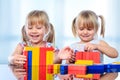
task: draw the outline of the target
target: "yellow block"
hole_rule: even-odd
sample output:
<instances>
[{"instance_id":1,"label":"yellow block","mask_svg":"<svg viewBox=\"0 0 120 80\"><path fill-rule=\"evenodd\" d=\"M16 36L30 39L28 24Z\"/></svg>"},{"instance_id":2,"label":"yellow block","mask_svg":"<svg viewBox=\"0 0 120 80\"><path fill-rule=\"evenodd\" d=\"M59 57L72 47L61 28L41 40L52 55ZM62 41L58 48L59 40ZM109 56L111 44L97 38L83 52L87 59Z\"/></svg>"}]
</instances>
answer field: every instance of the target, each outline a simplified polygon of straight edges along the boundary
<instances>
[{"instance_id":1,"label":"yellow block","mask_svg":"<svg viewBox=\"0 0 120 80\"><path fill-rule=\"evenodd\" d=\"M113 62L113 64L120 64L120 62Z\"/></svg>"},{"instance_id":2,"label":"yellow block","mask_svg":"<svg viewBox=\"0 0 120 80\"><path fill-rule=\"evenodd\" d=\"M46 64L53 64L53 58L54 54L53 51L47 51L46 58L46 62L47 60Z\"/></svg>"},{"instance_id":3,"label":"yellow block","mask_svg":"<svg viewBox=\"0 0 120 80\"><path fill-rule=\"evenodd\" d=\"M56 74L60 73L60 64L54 64L54 74Z\"/></svg>"},{"instance_id":4,"label":"yellow block","mask_svg":"<svg viewBox=\"0 0 120 80\"><path fill-rule=\"evenodd\" d=\"M91 60L78 60L74 63L76 64L85 65L87 66L88 65L93 65L93 61ZM93 74L88 74L84 75L76 75L76 77L81 78L93 78Z\"/></svg>"},{"instance_id":5,"label":"yellow block","mask_svg":"<svg viewBox=\"0 0 120 80\"><path fill-rule=\"evenodd\" d=\"M77 60L75 63L75 64L86 65L93 65L93 60Z\"/></svg>"},{"instance_id":6,"label":"yellow block","mask_svg":"<svg viewBox=\"0 0 120 80\"><path fill-rule=\"evenodd\" d=\"M46 66L48 65L53 64L53 53L54 55L53 51L47 51L46 58ZM54 80L53 74L48 74L47 71L48 70L47 67L46 68L46 80Z\"/></svg>"}]
</instances>

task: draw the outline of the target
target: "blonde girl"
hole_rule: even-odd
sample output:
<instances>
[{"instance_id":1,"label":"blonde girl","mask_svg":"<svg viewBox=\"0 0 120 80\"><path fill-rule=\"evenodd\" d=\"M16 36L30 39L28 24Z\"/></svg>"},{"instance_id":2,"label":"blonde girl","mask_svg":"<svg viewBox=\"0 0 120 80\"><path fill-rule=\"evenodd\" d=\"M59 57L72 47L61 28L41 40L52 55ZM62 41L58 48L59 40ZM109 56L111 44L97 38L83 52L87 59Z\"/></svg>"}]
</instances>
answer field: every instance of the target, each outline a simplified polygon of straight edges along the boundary
<instances>
[{"instance_id":1,"label":"blonde girl","mask_svg":"<svg viewBox=\"0 0 120 80\"><path fill-rule=\"evenodd\" d=\"M94 51L98 51L102 54L100 56L101 62L102 64L103 60L103 55L106 55L111 58L115 58L119 55L118 54L117 50L109 45L109 44L102 40L99 40L97 37L98 29L101 27L100 34L103 38L104 36L105 30L105 26L104 26L105 24L104 19L102 15L96 15L96 13L90 10L84 10L82 11L73 19L72 28L73 35L76 37L79 37L80 40L77 42L73 43L70 47L71 51L75 52L76 50L79 51L89 51L87 52ZM102 75L103 76L99 79L102 80L115 80L116 76L117 78L117 73L110 73ZM75 55L73 55L68 61L67 59L67 63L74 63L75 61ZM98 18L102 19L101 20L101 25L99 23ZM66 79L73 80L68 78L70 77L67 77L63 79ZM89 80L93 80L91 79L86 79ZM77 79L78 78L74 79L77 80Z\"/></svg>"},{"instance_id":2,"label":"blonde girl","mask_svg":"<svg viewBox=\"0 0 120 80\"><path fill-rule=\"evenodd\" d=\"M101 64L103 61L103 54L111 58L115 58L119 55L118 54L117 50L109 45L109 44L102 40L98 40L97 35L98 37L97 32L98 34L98 30L101 26L100 34L103 38L104 37L105 31L105 24L104 19L102 15L96 15L96 13L90 10L83 10L85 11L81 11L75 19L73 20L72 29L73 34L75 37L79 37L80 39L81 40L77 42L72 44L71 48L74 50L83 51L99 51L101 54L100 58L101 60ZM99 79L102 80L115 80L116 76L117 78L117 73L107 73L109 74L105 74ZM98 18L102 19L101 20L101 24L99 24ZM81 48L79 47L82 46ZM71 61L73 60L68 60Z\"/></svg>"},{"instance_id":3,"label":"blonde girl","mask_svg":"<svg viewBox=\"0 0 120 80\"><path fill-rule=\"evenodd\" d=\"M26 58L23 54L23 50L25 46L41 47L46 47L55 46L51 44L53 43L54 44L55 39L54 35L55 37L54 33L54 29L52 25L49 21L49 18L46 12L45 11L35 10L34 10L30 12L26 18L26 20L25 24L22 28L22 42L18 44L15 50L11 56L10 55L9 60L10 64L19 65L23 65L25 63L26 59ZM57 57L56 56L55 54L55 63L60 63L61 61L61 59ZM55 53L58 53L58 51L55 51Z\"/></svg>"}]
</instances>

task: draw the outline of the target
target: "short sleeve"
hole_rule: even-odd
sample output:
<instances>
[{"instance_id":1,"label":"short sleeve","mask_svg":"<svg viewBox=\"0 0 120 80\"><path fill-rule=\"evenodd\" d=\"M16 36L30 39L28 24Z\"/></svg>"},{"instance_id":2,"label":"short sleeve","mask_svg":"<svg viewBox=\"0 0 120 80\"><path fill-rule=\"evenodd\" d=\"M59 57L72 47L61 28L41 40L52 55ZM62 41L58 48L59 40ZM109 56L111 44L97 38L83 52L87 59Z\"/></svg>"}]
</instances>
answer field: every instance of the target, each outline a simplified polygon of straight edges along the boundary
<instances>
[{"instance_id":1,"label":"short sleeve","mask_svg":"<svg viewBox=\"0 0 120 80\"><path fill-rule=\"evenodd\" d=\"M53 44L48 42L47 41L46 47L53 47ZM56 51L59 51L59 48L58 47L54 47L55 52Z\"/></svg>"}]
</instances>

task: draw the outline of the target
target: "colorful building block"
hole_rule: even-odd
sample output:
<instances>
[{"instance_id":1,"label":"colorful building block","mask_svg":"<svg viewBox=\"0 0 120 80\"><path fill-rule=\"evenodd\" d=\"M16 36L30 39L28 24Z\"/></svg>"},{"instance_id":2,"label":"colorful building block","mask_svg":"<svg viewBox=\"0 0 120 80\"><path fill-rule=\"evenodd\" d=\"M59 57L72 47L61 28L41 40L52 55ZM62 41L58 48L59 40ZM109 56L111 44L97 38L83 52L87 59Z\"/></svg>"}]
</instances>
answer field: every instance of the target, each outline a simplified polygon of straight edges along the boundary
<instances>
[{"instance_id":1,"label":"colorful building block","mask_svg":"<svg viewBox=\"0 0 120 80\"><path fill-rule=\"evenodd\" d=\"M71 64L67 65L63 64L53 64L53 57L54 53L53 50L54 50L51 46L50 48L46 47L25 47L23 53L26 56L27 60L25 64L24 63L24 67L27 71L27 76L24 77L24 80L52 80L54 79L53 75L55 74L59 74L59 73L63 75L66 74L73 74L78 78L89 78L98 79L100 78L100 74L107 73L120 72L120 64L119 64L120 62L117 62L113 64L99 64L100 62L100 54L97 52L78 52L77 50L76 55L76 59L75 64Z\"/></svg>"},{"instance_id":2,"label":"colorful building block","mask_svg":"<svg viewBox=\"0 0 120 80\"><path fill-rule=\"evenodd\" d=\"M89 66L87 65L93 65L93 61L91 60L78 60L74 63L76 64ZM85 75L76 75L77 78L93 78L93 74L87 74Z\"/></svg>"},{"instance_id":3,"label":"colorful building block","mask_svg":"<svg viewBox=\"0 0 120 80\"><path fill-rule=\"evenodd\" d=\"M109 73L120 72L120 65L118 64L105 64L104 67L105 72Z\"/></svg>"},{"instance_id":4,"label":"colorful building block","mask_svg":"<svg viewBox=\"0 0 120 80\"><path fill-rule=\"evenodd\" d=\"M63 74L68 74L68 65L60 65L60 74L65 75Z\"/></svg>"},{"instance_id":5,"label":"colorful building block","mask_svg":"<svg viewBox=\"0 0 120 80\"><path fill-rule=\"evenodd\" d=\"M75 64L77 64L84 65L82 64L86 65L90 64L91 62L89 64L89 60L90 61L93 61L91 65L100 63L100 53L98 52L78 52L80 51L76 52L76 59ZM97 74L92 75L94 74L89 74L85 75L84 76L82 75L78 77L80 77L89 78L94 78L95 79L101 77L99 76L101 75ZM83 62L87 60L88 62ZM77 78L78 76L77 74L76 76ZM86 64L84 63L88 63L88 64ZM78 60L83 60L81 61Z\"/></svg>"},{"instance_id":6,"label":"colorful building block","mask_svg":"<svg viewBox=\"0 0 120 80\"><path fill-rule=\"evenodd\" d=\"M54 74L56 74L60 73L60 64L54 64Z\"/></svg>"},{"instance_id":7,"label":"colorful building block","mask_svg":"<svg viewBox=\"0 0 120 80\"><path fill-rule=\"evenodd\" d=\"M27 54L25 53L28 58L26 59L28 59L24 66L28 65L27 66L28 70L27 69L28 75L28 80L46 80L53 79L53 75L52 74L48 74L47 71L47 65L53 64L53 54L54 56L53 51L54 49L51 47L47 48L49 47L25 47L24 50L25 52L29 52Z\"/></svg>"},{"instance_id":8,"label":"colorful building block","mask_svg":"<svg viewBox=\"0 0 120 80\"><path fill-rule=\"evenodd\" d=\"M76 61L79 60L93 60L94 64L98 63L96 64L100 63L100 53L98 52L78 52L77 50L76 55L76 59L75 57Z\"/></svg>"},{"instance_id":9,"label":"colorful building block","mask_svg":"<svg viewBox=\"0 0 120 80\"><path fill-rule=\"evenodd\" d=\"M87 68L87 74L103 74L104 72L104 65L100 65L96 64L98 65L88 65Z\"/></svg>"},{"instance_id":10,"label":"colorful building block","mask_svg":"<svg viewBox=\"0 0 120 80\"><path fill-rule=\"evenodd\" d=\"M78 74L85 75L87 71L85 70L87 70L85 65L78 65L72 64L68 66L68 74L72 74L77 75Z\"/></svg>"}]
</instances>

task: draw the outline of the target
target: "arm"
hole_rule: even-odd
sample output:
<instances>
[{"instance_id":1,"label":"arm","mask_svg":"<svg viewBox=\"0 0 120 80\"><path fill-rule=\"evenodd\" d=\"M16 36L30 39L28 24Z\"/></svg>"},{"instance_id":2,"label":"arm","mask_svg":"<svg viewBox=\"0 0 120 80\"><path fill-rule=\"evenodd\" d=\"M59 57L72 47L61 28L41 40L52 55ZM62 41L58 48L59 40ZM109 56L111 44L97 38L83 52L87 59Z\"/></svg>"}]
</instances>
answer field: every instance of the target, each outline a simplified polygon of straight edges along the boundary
<instances>
[{"instance_id":1,"label":"arm","mask_svg":"<svg viewBox=\"0 0 120 80\"><path fill-rule=\"evenodd\" d=\"M100 41L100 42L97 46L98 51L99 50L106 55L112 58L116 58L118 55L118 53L116 49L110 46L104 41Z\"/></svg>"},{"instance_id":2,"label":"arm","mask_svg":"<svg viewBox=\"0 0 120 80\"><path fill-rule=\"evenodd\" d=\"M15 50L11 56L9 58L9 63L12 64L16 65L17 64L24 64L25 62L24 61L26 60L26 56L22 55L23 51L23 47L19 44L18 44Z\"/></svg>"},{"instance_id":3,"label":"arm","mask_svg":"<svg viewBox=\"0 0 120 80\"><path fill-rule=\"evenodd\" d=\"M104 54L112 58L116 58L118 55L118 53L116 49L110 46L104 41L101 40L98 44L94 44L88 43L85 45L85 50L87 51L98 50L102 52Z\"/></svg>"}]
</instances>

